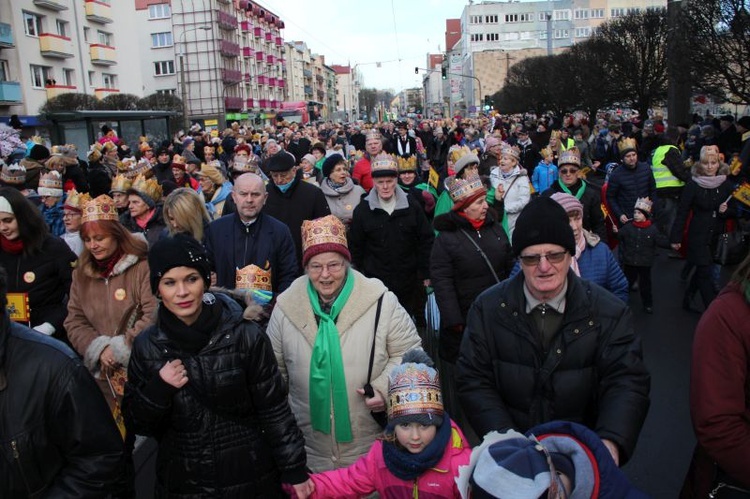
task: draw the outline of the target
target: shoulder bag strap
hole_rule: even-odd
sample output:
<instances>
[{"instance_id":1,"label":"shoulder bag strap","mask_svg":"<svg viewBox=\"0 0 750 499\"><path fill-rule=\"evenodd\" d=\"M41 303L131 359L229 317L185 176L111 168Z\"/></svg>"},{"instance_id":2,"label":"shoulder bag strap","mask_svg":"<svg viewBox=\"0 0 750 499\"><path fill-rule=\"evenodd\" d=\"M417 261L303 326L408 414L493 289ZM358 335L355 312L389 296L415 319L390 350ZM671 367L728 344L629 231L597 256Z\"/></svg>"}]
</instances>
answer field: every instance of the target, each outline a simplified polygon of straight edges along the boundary
<instances>
[{"instance_id":1,"label":"shoulder bag strap","mask_svg":"<svg viewBox=\"0 0 750 499\"><path fill-rule=\"evenodd\" d=\"M483 259L490 270L496 282L499 283L500 281L491 263L486 255L476 241L472 238L470 234L463 229L459 229L474 246L477 250Z\"/></svg>"},{"instance_id":2,"label":"shoulder bag strap","mask_svg":"<svg viewBox=\"0 0 750 499\"><path fill-rule=\"evenodd\" d=\"M373 339L371 349L369 361L368 373L367 378L367 383L364 388L367 397L374 397L374 391L370 383L371 379L373 366L374 362L374 351L376 343L378 325L381 312L383 297L385 295L381 295L378 300L377 305L374 327Z\"/></svg>"}]
</instances>

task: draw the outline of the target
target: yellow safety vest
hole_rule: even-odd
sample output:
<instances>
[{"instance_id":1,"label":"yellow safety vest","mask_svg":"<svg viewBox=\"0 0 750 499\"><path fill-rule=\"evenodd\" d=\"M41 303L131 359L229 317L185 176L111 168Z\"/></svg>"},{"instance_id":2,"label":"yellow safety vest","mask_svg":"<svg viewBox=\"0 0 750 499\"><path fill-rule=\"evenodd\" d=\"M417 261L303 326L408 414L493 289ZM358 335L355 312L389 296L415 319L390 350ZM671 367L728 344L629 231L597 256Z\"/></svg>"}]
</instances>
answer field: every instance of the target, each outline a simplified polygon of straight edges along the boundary
<instances>
[{"instance_id":1,"label":"yellow safety vest","mask_svg":"<svg viewBox=\"0 0 750 499\"><path fill-rule=\"evenodd\" d=\"M652 162L652 169L657 189L672 187L681 187L685 185L685 183L674 176L667 166L663 165L663 161L670 148L679 149L675 146L669 145L664 145L658 147L654 152Z\"/></svg>"},{"instance_id":2,"label":"yellow safety vest","mask_svg":"<svg viewBox=\"0 0 750 499\"><path fill-rule=\"evenodd\" d=\"M575 143L574 139L570 138L566 139L560 139L560 142L562 151L566 151L574 147Z\"/></svg>"}]
</instances>

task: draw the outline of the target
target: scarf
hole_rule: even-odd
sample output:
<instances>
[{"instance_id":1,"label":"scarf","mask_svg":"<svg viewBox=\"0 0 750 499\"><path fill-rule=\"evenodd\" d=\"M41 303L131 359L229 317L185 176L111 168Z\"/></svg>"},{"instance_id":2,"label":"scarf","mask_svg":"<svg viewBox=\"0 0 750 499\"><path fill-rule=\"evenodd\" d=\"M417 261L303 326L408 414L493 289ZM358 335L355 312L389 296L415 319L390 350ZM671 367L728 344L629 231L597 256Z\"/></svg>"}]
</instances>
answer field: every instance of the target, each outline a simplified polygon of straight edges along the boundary
<instances>
[{"instance_id":1,"label":"scarf","mask_svg":"<svg viewBox=\"0 0 750 499\"><path fill-rule=\"evenodd\" d=\"M578 264L578 260L586 247L586 238L582 231L580 238L576 242L576 252L574 256L571 260L571 268L578 277L581 277L580 270Z\"/></svg>"},{"instance_id":2,"label":"scarf","mask_svg":"<svg viewBox=\"0 0 750 499\"><path fill-rule=\"evenodd\" d=\"M484 224L485 220L476 220L468 217L463 211L459 211L458 214L460 216L470 223L472 227L473 227L475 231L479 231Z\"/></svg>"},{"instance_id":3,"label":"scarf","mask_svg":"<svg viewBox=\"0 0 750 499\"><path fill-rule=\"evenodd\" d=\"M100 261L92 258L92 262L104 279L110 277L113 271L114 267L123 255L122 249L118 247L116 251L108 259Z\"/></svg>"},{"instance_id":4,"label":"scarf","mask_svg":"<svg viewBox=\"0 0 750 499\"><path fill-rule=\"evenodd\" d=\"M309 390L311 425L314 430L327 434L331 433L331 411L332 405L337 442L351 442L353 438L350 419L345 374L339 335L335 322L350 296L354 285L353 273L349 272L339 295L332 304L330 313L324 312L320 305L317 293L313 287L312 282L308 281L308 296L314 314L320 319L316 338L312 353L309 381Z\"/></svg>"},{"instance_id":5,"label":"scarf","mask_svg":"<svg viewBox=\"0 0 750 499\"><path fill-rule=\"evenodd\" d=\"M153 207L146 215L140 218L136 217L133 219L138 226L144 231L147 227L148 223L150 222L154 215L156 210Z\"/></svg>"},{"instance_id":6,"label":"scarf","mask_svg":"<svg viewBox=\"0 0 750 499\"><path fill-rule=\"evenodd\" d=\"M714 176L692 176L693 181L701 187L707 189L713 189L717 188L726 181L726 175L718 175Z\"/></svg>"},{"instance_id":7,"label":"scarf","mask_svg":"<svg viewBox=\"0 0 750 499\"><path fill-rule=\"evenodd\" d=\"M345 181L342 183L338 183L334 182L330 179L331 178L327 176L326 181L329 187L336 191L343 187L348 183Z\"/></svg>"},{"instance_id":8,"label":"scarf","mask_svg":"<svg viewBox=\"0 0 750 499\"><path fill-rule=\"evenodd\" d=\"M411 155L410 145L408 135L403 141L399 135L397 142L398 151L398 155L402 157Z\"/></svg>"},{"instance_id":9,"label":"scarf","mask_svg":"<svg viewBox=\"0 0 750 499\"><path fill-rule=\"evenodd\" d=\"M20 237L14 240L9 240L4 236L0 235L0 248L3 252L15 255L21 254L24 249L24 243Z\"/></svg>"},{"instance_id":10,"label":"scarf","mask_svg":"<svg viewBox=\"0 0 750 499\"><path fill-rule=\"evenodd\" d=\"M435 437L432 442L423 449L420 453L414 454L398 446L395 442L383 441L383 456L386 466L391 473L398 478L405 481L410 481L414 480L439 463L443 456L450 441L452 433L451 421L446 412L443 416L443 423L437 430Z\"/></svg>"},{"instance_id":11,"label":"scarf","mask_svg":"<svg viewBox=\"0 0 750 499\"><path fill-rule=\"evenodd\" d=\"M632 222L633 226L634 226L638 228L647 228L651 226L652 225L652 221L650 220L646 220L641 222L635 221Z\"/></svg>"},{"instance_id":12,"label":"scarf","mask_svg":"<svg viewBox=\"0 0 750 499\"><path fill-rule=\"evenodd\" d=\"M211 336L217 329L221 321L223 308L221 301L217 300L212 304L203 303L201 312L197 320L193 324L188 325L177 317L164 306L160 306L158 310L158 319L159 327L182 351L192 354L198 353L208 342Z\"/></svg>"},{"instance_id":13,"label":"scarf","mask_svg":"<svg viewBox=\"0 0 750 499\"><path fill-rule=\"evenodd\" d=\"M561 179L558 179L558 183L562 190L566 193L574 196L580 201L586 189L586 182L581 181L581 186L576 194L573 194L569 188L565 185Z\"/></svg>"}]
</instances>

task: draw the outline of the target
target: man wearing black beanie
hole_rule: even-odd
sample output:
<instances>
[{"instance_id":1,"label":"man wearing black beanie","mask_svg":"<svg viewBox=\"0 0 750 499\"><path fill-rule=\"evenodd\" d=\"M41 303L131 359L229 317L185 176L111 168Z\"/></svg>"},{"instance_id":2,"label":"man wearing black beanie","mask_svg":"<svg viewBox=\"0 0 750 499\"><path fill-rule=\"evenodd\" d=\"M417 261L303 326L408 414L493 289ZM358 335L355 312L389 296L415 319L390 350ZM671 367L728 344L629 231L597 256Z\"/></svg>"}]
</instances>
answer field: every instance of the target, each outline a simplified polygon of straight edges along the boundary
<instances>
[{"instance_id":1,"label":"man wearing black beanie","mask_svg":"<svg viewBox=\"0 0 750 499\"><path fill-rule=\"evenodd\" d=\"M618 465L626 462L632 455L649 406L650 376L643 362L640 339L635 334L631 315L626 305L608 291L577 276L571 264L577 246L565 210L551 198L539 197L528 204L518 216L511 246L520 261L522 272L487 290L476 299L469 313L457 366L457 386L460 400L470 423L477 434L513 429L523 433L537 425L554 420L566 420L583 424L598 434Z\"/></svg>"}]
</instances>

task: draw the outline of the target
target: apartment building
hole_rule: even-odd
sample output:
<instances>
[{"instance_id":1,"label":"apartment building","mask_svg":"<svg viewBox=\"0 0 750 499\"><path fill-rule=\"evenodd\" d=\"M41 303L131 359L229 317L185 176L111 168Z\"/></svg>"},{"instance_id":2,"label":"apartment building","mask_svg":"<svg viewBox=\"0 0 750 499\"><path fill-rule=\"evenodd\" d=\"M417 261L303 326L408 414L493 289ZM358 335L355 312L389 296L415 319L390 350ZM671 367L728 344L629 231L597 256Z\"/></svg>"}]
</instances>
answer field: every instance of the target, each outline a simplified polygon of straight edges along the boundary
<instances>
[{"instance_id":1,"label":"apartment building","mask_svg":"<svg viewBox=\"0 0 750 499\"><path fill-rule=\"evenodd\" d=\"M353 67L349 65L331 65L336 75L336 111L343 115L341 119L348 120L354 120L359 119L359 95L362 85L362 79L360 74L357 70L356 65Z\"/></svg>"}]
</instances>

